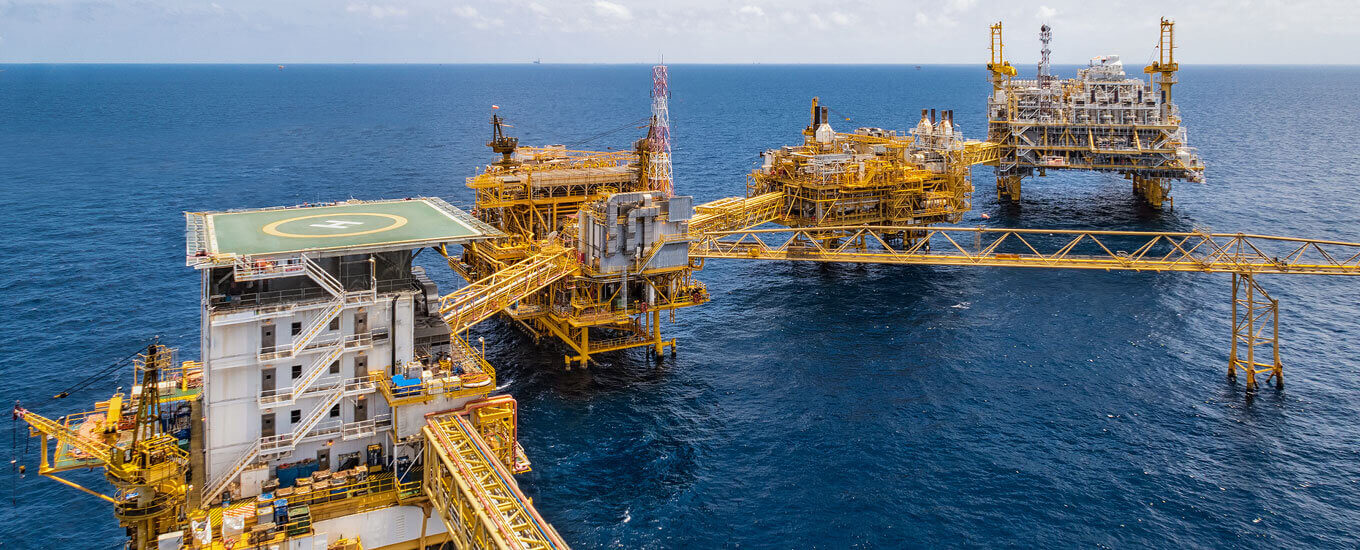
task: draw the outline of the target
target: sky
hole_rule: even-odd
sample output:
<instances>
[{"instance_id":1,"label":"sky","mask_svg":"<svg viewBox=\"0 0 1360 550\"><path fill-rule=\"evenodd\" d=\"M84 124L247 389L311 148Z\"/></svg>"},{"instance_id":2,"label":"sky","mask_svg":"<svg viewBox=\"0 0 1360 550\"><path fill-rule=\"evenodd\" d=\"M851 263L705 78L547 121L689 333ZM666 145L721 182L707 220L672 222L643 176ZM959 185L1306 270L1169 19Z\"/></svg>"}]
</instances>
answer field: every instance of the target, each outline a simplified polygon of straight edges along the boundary
<instances>
[{"instance_id":1,"label":"sky","mask_svg":"<svg viewBox=\"0 0 1360 550\"><path fill-rule=\"evenodd\" d=\"M0 62L273 63L521 63L541 58L543 63L652 63L663 57L671 63L978 63L987 57L988 25L1001 20L1005 24L1009 61L1030 64L1038 58L1037 27L1045 21L1053 26L1053 61L1058 64L1083 63L1094 55L1117 53L1134 64L1149 60L1156 42L1159 17L1176 20L1178 62L1208 64L1354 64L1360 48L1360 0L1051 0L1029 1L978 0L900 1L833 0L283 0L0 0Z\"/></svg>"}]
</instances>

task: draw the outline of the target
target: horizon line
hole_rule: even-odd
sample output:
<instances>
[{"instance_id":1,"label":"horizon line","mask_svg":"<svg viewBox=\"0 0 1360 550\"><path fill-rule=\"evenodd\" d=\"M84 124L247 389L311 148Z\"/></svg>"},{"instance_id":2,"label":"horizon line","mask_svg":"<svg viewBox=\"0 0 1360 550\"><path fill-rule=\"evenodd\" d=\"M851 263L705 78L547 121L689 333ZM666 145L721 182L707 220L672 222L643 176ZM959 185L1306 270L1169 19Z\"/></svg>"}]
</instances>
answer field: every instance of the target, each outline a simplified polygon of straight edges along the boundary
<instances>
[{"instance_id":1,"label":"horizon line","mask_svg":"<svg viewBox=\"0 0 1360 550\"><path fill-rule=\"evenodd\" d=\"M630 66L654 66L658 63L635 61L581 61L577 62L491 61L275 61L8 61L0 60L0 65L257 65L264 66L293 65L310 66L337 65L429 65L508 66L543 65L566 66L595 65ZM833 62L681 62L664 63L668 66L739 66L760 65L783 66L843 66L847 65L880 66L985 66L982 62L865 62L855 61ZM1202 66L1239 66L1243 67L1260 66L1291 67L1309 66L1360 67L1360 63L1251 63L1233 62L1189 63L1177 61L1179 65ZM1054 63L1055 66L1079 66L1083 63Z\"/></svg>"}]
</instances>

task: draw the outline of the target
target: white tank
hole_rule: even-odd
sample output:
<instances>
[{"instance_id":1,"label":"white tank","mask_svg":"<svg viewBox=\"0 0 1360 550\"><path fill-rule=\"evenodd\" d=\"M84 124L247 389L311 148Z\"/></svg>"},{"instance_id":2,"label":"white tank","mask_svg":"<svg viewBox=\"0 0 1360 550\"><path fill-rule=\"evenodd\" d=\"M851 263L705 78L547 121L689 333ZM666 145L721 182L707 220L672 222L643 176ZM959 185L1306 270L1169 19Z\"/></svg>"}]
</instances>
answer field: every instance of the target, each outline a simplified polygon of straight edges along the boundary
<instances>
[{"instance_id":1,"label":"white tank","mask_svg":"<svg viewBox=\"0 0 1360 550\"><path fill-rule=\"evenodd\" d=\"M835 134L834 130L830 126L829 124L823 123L817 129L814 136L816 141L823 144L830 143L833 141Z\"/></svg>"}]
</instances>

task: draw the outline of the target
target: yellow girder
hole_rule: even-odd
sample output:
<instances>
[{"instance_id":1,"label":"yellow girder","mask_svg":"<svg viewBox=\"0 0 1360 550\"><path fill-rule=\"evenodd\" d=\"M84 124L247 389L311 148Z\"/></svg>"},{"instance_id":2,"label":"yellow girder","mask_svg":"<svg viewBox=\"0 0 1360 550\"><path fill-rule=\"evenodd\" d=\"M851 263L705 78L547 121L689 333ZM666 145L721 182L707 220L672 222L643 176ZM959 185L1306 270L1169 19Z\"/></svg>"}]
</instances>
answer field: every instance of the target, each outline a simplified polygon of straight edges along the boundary
<instances>
[{"instance_id":1,"label":"yellow girder","mask_svg":"<svg viewBox=\"0 0 1360 550\"><path fill-rule=\"evenodd\" d=\"M736 230L756 226L776 219L780 214L780 209L784 199L784 194L778 190L750 197L729 197L696 206L694 215L688 225L691 234L722 230Z\"/></svg>"},{"instance_id":2,"label":"yellow girder","mask_svg":"<svg viewBox=\"0 0 1360 550\"><path fill-rule=\"evenodd\" d=\"M524 299L556 281L577 271L579 267L572 250L555 243L545 242L538 253L440 298L439 313L449 326L452 333L457 334L505 309L515 302Z\"/></svg>"},{"instance_id":3,"label":"yellow girder","mask_svg":"<svg viewBox=\"0 0 1360 550\"><path fill-rule=\"evenodd\" d=\"M461 549L486 549L567 550L567 546L557 533L535 510L531 501L520 491L509 470L497 457L497 453L482 438L464 413L448 413L430 418L422 430L426 441L424 491L443 522L455 545Z\"/></svg>"},{"instance_id":4,"label":"yellow girder","mask_svg":"<svg viewBox=\"0 0 1360 550\"><path fill-rule=\"evenodd\" d=\"M1360 275L1360 243L1260 235L1196 232L1087 231L1071 230L896 226L849 226L839 227L781 228L707 233L691 247L691 257L710 259L745 259L896 264L1020 267L1219 273ZM842 232L834 243L824 242L825 232ZM904 234L912 237L899 244L895 239Z\"/></svg>"}]
</instances>

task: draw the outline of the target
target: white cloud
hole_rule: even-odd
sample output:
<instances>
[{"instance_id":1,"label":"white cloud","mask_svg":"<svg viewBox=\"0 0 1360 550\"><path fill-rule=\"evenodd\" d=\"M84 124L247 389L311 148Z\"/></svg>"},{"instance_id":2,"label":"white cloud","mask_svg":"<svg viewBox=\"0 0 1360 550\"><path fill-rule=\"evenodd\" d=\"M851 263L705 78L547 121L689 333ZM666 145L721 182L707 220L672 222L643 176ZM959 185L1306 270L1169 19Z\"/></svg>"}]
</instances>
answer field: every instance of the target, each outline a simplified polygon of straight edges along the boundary
<instances>
[{"instance_id":1,"label":"white cloud","mask_svg":"<svg viewBox=\"0 0 1360 550\"><path fill-rule=\"evenodd\" d=\"M631 11L625 6L605 0L597 0L593 3L595 11L598 15L615 18L621 20L631 20L632 16Z\"/></svg>"},{"instance_id":2,"label":"white cloud","mask_svg":"<svg viewBox=\"0 0 1360 550\"><path fill-rule=\"evenodd\" d=\"M914 20L917 27L951 28L959 25L957 21L945 15L929 16L922 12L918 11L915 15Z\"/></svg>"},{"instance_id":3,"label":"white cloud","mask_svg":"<svg viewBox=\"0 0 1360 550\"><path fill-rule=\"evenodd\" d=\"M392 17L403 17L409 14L407 8L392 5L380 4L351 3L346 8L346 12L353 13L365 14L374 19L382 19Z\"/></svg>"},{"instance_id":4,"label":"white cloud","mask_svg":"<svg viewBox=\"0 0 1360 550\"><path fill-rule=\"evenodd\" d=\"M452 13L456 16L462 18L471 22L474 29L483 30L495 27L499 27L503 25L503 20L499 18L493 18L482 15L475 7L463 5L465 6L457 6L452 9Z\"/></svg>"},{"instance_id":5,"label":"white cloud","mask_svg":"<svg viewBox=\"0 0 1360 550\"><path fill-rule=\"evenodd\" d=\"M1139 0L1135 2L1092 2L1088 0L917 0L913 2L850 0L691 0L303 0L265 2L249 0L0 0L0 30L6 37L0 52L7 61L251 61L275 59L282 50L294 61L398 60L520 61L548 55L556 60L626 62L649 59L660 50L676 62L977 62L988 24L1003 20L1015 45L1014 63L1026 62L1037 54L1034 34L1041 21L1053 24L1062 44L1054 51L1056 64L1077 63L1096 53L1119 53L1136 60L1150 55L1159 16L1176 17L1184 63L1349 63L1347 55L1360 47L1360 0ZM369 33L361 46L339 39L354 30ZM483 33L503 30L507 39L490 48ZM864 36L880 37L883 47L864 48ZM818 33L816 51L806 51L808 31ZM183 48L153 48L146 43L175 43ZM1267 35L1280 38L1263 42L1252 38ZM627 45L646 43L645 51ZM915 32L897 33L903 25Z\"/></svg>"},{"instance_id":6,"label":"white cloud","mask_svg":"<svg viewBox=\"0 0 1360 550\"><path fill-rule=\"evenodd\" d=\"M977 0L950 0L947 4L947 10L956 11L960 12L969 10L976 4Z\"/></svg>"}]
</instances>

